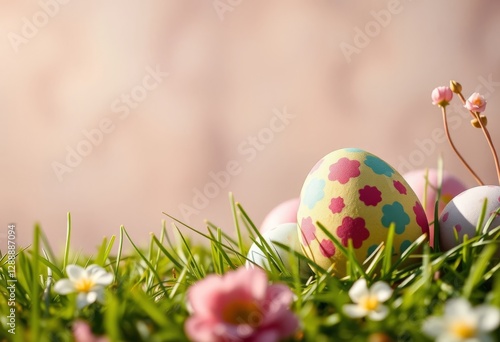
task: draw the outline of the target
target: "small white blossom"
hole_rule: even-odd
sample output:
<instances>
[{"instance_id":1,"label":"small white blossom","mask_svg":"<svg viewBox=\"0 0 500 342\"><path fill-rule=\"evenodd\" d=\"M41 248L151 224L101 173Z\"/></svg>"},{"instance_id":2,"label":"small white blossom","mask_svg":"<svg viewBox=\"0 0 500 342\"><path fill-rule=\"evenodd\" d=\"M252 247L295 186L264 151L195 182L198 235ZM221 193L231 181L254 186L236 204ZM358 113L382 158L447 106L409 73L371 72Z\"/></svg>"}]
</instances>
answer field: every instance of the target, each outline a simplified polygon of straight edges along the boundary
<instances>
[{"instance_id":1,"label":"small white blossom","mask_svg":"<svg viewBox=\"0 0 500 342\"><path fill-rule=\"evenodd\" d=\"M463 298L451 299L446 303L443 317L431 317L424 322L423 329L424 333L431 337L435 337L437 342L493 342L494 340L488 333L493 331L500 325L500 310L495 307L487 305L481 305L473 308L469 302Z\"/></svg>"},{"instance_id":2,"label":"small white blossom","mask_svg":"<svg viewBox=\"0 0 500 342\"><path fill-rule=\"evenodd\" d=\"M86 268L85 269L77 265L69 265L65 268L69 279L60 279L54 286L54 291L62 295L70 294L75 292L78 293L77 298L77 307L82 308L97 301L103 302L104 287L112 283L114 278L112 274L107 272L101 267L97 265L91 265Z\"/></svg>"},{"instance_id":3,"label":"small white blossom","mask_svg":"<svg viewBox=\"0 0 500 342\"><path fill-rule=\"evenodd\" d=\"M349 291L349 295L351 299L355 304L348 304L344 305L344 313L352 318L358 318L368 316L370 319L379 321L385 318L389 314L389 309L384 305L381 304L388 300L392 295L393 291L387 283L380 281L375 283L368 289L366 279L362 278L355 282Z\"/></svg>"}]
</instances>

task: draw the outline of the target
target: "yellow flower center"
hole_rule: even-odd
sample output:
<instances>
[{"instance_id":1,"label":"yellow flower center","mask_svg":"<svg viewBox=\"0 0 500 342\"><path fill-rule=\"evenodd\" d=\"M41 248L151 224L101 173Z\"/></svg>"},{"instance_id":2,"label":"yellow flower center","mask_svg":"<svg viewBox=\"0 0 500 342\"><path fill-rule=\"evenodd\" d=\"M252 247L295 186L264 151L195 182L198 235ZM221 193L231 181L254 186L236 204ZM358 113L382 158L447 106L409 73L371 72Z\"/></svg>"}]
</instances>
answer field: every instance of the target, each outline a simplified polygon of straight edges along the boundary
<instances>
[{"instance_id":1,"label":"yellow flower center","mask_svg":"<svg viewBox=\"0 0 500 342\"><path fill-rule=\"evenodd\" d=\"M87 293L88 292L94 287L95 283L92 279L85 278L78 280L75 284L75 289L79 292L83 292Z\"/></svg>"},{"instance_id":2,"label":"yellow flower center","mask_svg":"<svg viewBox=\"0 0 500 342\"><path fill-rule=\"evenodd\" d=\"M246 324L253 326L257 326L262 319L262 314L257 306L254 302L250 301L234 301L225 306L222 313L222 319L226 322L233 325Z\"/></svg>"},{"instance_id":3,"label":"yellow flower center","mask_svg":"<svg viewBox=\"0 0 500 342\"><path fill-rule=\"evenodd\" d=\"M472 101L474 105L481 106L482 104L482 99L478 97L474 99L472 100L474 101Z\"/></svg>"},{"instance_id":4,"label":"yellow flower center","mask_svg":"<svg viewBox=\"0 0 500 342\"><path fill-rule=\"evenodd\" d=\"M475 326L472 325L468 322L461 320L462 321L457 321L451 324L450 329L451 332L456 336L463 339L470 338L476 336L477 331Z\"/></svg>"},{"instance_id":5,"label":"yellow flower center","mask_svg":"<svg viewBox=\"0 0 500 342\"><path fill-rule=\"evenodd\" d=\"M375 310L379 306L379 302L377 298L374 296L366 296L360 300L359 305L363 308L369 311L371 311Z\"/></svg>"}]
</instances>

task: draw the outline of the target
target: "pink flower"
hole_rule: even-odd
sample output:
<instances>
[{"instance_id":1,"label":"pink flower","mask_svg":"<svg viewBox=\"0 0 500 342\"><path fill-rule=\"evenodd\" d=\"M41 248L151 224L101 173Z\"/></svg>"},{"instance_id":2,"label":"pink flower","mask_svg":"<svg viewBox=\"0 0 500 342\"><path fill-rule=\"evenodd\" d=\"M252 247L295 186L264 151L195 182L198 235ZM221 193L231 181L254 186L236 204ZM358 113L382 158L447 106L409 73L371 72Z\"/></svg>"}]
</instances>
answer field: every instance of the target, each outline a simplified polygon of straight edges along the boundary
<instances>
[{"instance_id":1,"label":"pink flower","mask_svg":"<svg viewBox=\"0 0 500 342\"><path fill-rule=\"evenodd\" d=\"M441 86L434 89L431 94L432 100L432 104L434 105L438 105L443 107L449 104L453 96L453 94L452 90L448 87L444 86Z\"/></svg>"},{"instance_id":2,"label":"pink flower","mask_svg":"<svg viewBox=\"0 0 500 342\"><path fill-rule=\"evenodd\" d=\"M231 271L222 276L216 275L210 275L193 285L188 291L188 306L192 314L185 323L185 330L189 338L196 342L241 341L278 341L290 336L298 329L298 318L289 310L294 296L291 291L286 285L276 284L270 286L265 272L259 268L253 268L247 269L243 267L235 271Z\"/></svg>"},{"instance_id":3,"label":"pink flower","mask_svg":"<svg viewBox=\"0 0 500 342\"><path fill-rule=\"evenodd\" d=\"M301 224L302 241L307 247L314 240L316 239L316 234L315 236L316 228L312 221L312 219L309 215L309 217L305 218L302 219Z\"/></svg>"},{"instance_id":4,"label":"pink flower","mask_svg":"<svg viewBox=\"0 0 500 342\"><path fill-rule=\"evenodd\" d=\"M329 180L333 181L337 181L341 184L345 184L352 178L357 178L360 174L360 169L359 171L360 162L356 160L351 160L347 158L343 157L329 167L330 172L328 176Z\"/></svg>"},{"instance_id":5,"label":"pink flower","mask_svg":"<svg viewBox=\"0 0 500 342\"><path fill-rule=\"evenodd\" d=\"M486 106L486 102L483 96L478 93L473 93L467 100L465 105L463 106L465 107L469 110L475 112L482 112L484 111Z\"/></svg>"},{"instance_id":6,"label":"pink flower","mask_svg":"<svg viewBox=\"0 0 500 342\"><path fill-rule=\"evenodd\" d=\"M348 240L352 239L353 243L353 247L357 249L361 247L364 241L369 238L370 234L369 230L366 228L364 219L360 217L358 218L352 218L348 216L343 218L342 225L337 228L337 234L341 239L343 245L347 247L348 245Z\"/></svg>"},{"instance_id":7,"label":"pink flower","mask_svg":"<svg viewBox=\"0 0 500 342\"><path fill-rule=\"evenodd\" d=\"M366 185L365 187L359 190L359 199L367 206L377 206L378 203L382 201L381 192L374 185L374 187Z\"/></svg>"},{"instance_id":8,"label":"pink flower","mask_svg":"<svg viewBox=\"0 0 500 342\"><path fill-rule=\"evenodd\" d=\"M96 337L92 332L90 327L88 323L83 321L76 321L73 326L73 334L76 342L109 342L108 338L104 337Z\"/></svg>"}]
</instances>

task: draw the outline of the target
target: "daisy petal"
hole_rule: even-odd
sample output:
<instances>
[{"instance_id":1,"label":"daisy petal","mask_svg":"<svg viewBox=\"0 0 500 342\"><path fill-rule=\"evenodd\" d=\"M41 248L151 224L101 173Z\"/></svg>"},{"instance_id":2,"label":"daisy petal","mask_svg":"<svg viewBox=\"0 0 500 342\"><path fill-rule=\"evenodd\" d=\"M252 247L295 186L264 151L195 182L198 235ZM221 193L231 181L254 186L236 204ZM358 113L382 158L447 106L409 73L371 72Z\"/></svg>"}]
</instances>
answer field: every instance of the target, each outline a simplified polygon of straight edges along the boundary
<instances>
[{"instance_id":1,"label":"daisy petal","mask_svg":"<svg viewBox=\"0 0 500 342\"><path fill-rule=\"evenodd\" d=\"M391 287L386 283L381 281L375 283L371 286L370 291L380 302L384 302L388 300L392 295L393 291Z\"/></svg>"},{"instance_id":2,"label":"daisy petal","mask_svg":"<svg viewBox=\"0 0 500 342\"><path fill-rule=\"evenodd\" d=\"M106 286L111 284L113 282L114 278L113 274L104 272L106 273L103 274L98 277L94 278L95 284L98 285Z\"/></svg>"},{"instance_id":3,"label":"daisy petal","mask_svg":"<svg viewBox=\"0 0 500 342\"><path fill-rule=\"evenodd\" d=\"M381 305L380 304L376 310L374 310L370 311L368 315L371 320L378 321L383 320L389 314L389 310L387 306Z\"/></svg>"},{"instance_id":4,"label":"daisy petal","mask_svg":"<svg viewBox=\"0 0 500 342\"><path fill-rule=\"evenodd\" d=\"M462 298L456 298L448 301L445 306L445 311L444 315L448 317L454 317L459 316L470 315L471 311L472 308L470 303L466 300Z\"/></svg>"},{"instance_id":5,"label":"daisy petal","mask_svg":"<svg viewBox=\"0 0 500 342\"><path fill-rule=\"evenodd\" d=\"M347 304L343 306L344 313L348 316L352 318L360 318L366 316L369 312L358 305L352 304Z\"/></svg>"},{"instance_id":6,"label":"daisy petal","mask_svg":"<svg viewBox=\"0 0 500 342\"><path fill-rule=\"evenodd\" d=\"M476 308L476 313L478 317L478 326L479 330L483 331L488 332L495 330L499 326L500 322L500 310L491 306L483 305Z\"/></svg>"},{"instance_id":7,"label":"daisy petal","mask_svg":"<svg viewBox=\"0 0 500 342\"><path fill-rule=\"evenodd\" d=\"M442 335L441 334L445 328L445 326L444 322L442 318L434 317L432 317L426 320L425 319L422 329L425 334L432 337L436 337L440 335Z\"/></svg>"},{"instance_id":8,"label":"daisy petal","mask_svg":"<svg viewBox=\"0 0 500 342\"><path fill-rule=\"evenodd\" d=\"M78 293L77 298L77 307L80 309L90 304L87 299L87 294L85 293Z\"/></svg>"},{"instance_id":9,"label":"daisy petal","mask_svg":"<svg viewBox=\"0 0 500 342\"><path fill-rule=\"evenodd\" d=\"M75 292L75 290L74 283L68 279L62 279L58 281L57 281L54 286L54 291L59 294L64 295Z\"/></svg>"},{"instance_id":10,"label":"daisy petal","mask_svg":"<svg viewBox=\"0 0 500 342\"><path fill-rule=\"evenodd\" d=\"M86 272L83 268L77 265L68 265L66 268L66 272L70 281L76 281L85 276Z\"/></svg>"},{"instance_id":11,"label":"daisy petal","mask_svg":"<svg viewBox=\"0 0 500 342\"><path fill-rule=\"evenodd\" d=\"M86 293L87 302L90 304L94 303L97 299L98 297L98 293L94 291L93 291Z\"/></svg>"},{"instance_id":12,"label":"daisy petal","mask_svg":"<svg viewBox=\"0 0 500 342\"><path fill-rule=\"evenodd\" d=\"M352 286L349 291L349 296L354 303L358 303L360 299L368 295L369 293L369 289L368 291L366 279L362 278L358 280L352 285Z\"/></svg>"}]
</instances>

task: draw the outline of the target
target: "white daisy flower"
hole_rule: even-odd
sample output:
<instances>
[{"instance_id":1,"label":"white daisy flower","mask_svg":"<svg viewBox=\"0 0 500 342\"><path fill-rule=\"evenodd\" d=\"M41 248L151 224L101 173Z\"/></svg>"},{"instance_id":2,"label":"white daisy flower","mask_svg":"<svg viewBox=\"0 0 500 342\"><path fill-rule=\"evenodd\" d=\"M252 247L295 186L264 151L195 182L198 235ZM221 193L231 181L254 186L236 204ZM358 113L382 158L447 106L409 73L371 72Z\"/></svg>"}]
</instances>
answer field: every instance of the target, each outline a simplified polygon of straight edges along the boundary
<instances>
[{"instance_id":1,"label":"white daisy flower","mask_svg":"<svg viewBox=\"0 0 500 342\"><path fill-rule=\"evenodd\" d=\"M359 318L367 316L371 319L379 321L383 319L388 315L389 311L388 307L381 304L386 301L392 296L393 290L387 283L380 281L375 283L368 289L366 279L362 278L355 282L349 291L349 295L351 299L355 304L348 304L344 305L344 310L345 314L352 318Z\"/></svg>"},{"instance_id":2,"label":"white daisy flower","mask_svg":"<svg viewBox=\"0 0 500 342\"><path fill-rule=\"evenodd\" d=\"M103 302L104 287L112 283L114 278L112 274L107 272L101 267L97 265L91 265L86 268L85 269L77 265L69 265L65 268L69 279L60 279L54 286L54 291L59 294L64 295L76 292L77 294L77 307L82 308L97 301Z\"/></svg>"},{"instance_id":3,"label":"white daisy flower","mask_svg":"<svg viewBox=\"0 0 500 342\"><path fill-rule=\"evenodd\" d=\"M495 307L487 305L481 305L473 308L467 300L462 298L456 298L448 301L445 305L444 315L441 317L431 317L424 322L423 327L424 333L431 337L435 337L437 342L483 342L494 341L492 337L488 334L496 329L500 323L500 310Z\"/></svg>"}]
</instances>

